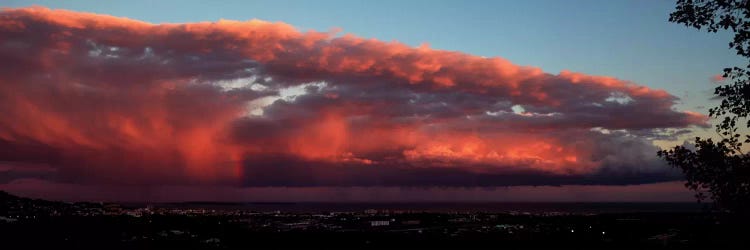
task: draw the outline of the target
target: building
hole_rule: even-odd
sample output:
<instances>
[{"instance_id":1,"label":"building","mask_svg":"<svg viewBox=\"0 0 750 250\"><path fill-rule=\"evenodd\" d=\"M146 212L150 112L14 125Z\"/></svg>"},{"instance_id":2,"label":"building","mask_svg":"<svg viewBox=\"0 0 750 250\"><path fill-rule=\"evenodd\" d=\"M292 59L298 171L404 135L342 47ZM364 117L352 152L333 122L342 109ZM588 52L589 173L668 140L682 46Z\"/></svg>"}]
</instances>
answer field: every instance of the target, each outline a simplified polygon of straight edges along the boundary
<instances>
[{"instance_id":1,"label":"building","mask_svg":"<svg viewBox=\"0 0 750 250\"><path fill-rule=\"evenodd\" d=\"M370 221L370 225L373 227L382 226L388 226L390 225L390 221L384 220L386 221Z\"/></svg>"}]
</instances>

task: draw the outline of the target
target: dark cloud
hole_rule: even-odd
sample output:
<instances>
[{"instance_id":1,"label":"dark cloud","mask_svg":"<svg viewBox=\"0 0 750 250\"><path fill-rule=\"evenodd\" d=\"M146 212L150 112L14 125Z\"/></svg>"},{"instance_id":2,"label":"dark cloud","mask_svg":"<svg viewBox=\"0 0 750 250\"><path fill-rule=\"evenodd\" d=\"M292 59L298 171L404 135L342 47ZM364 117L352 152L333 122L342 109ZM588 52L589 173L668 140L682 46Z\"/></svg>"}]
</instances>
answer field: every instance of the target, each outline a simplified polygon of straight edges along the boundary
<instances>
[{"instance_id":1,"label":"dark cloud","mask_svg":"<svg viewBox=\"0 0 750 250\"><path fill-rule=\"evenodd\" d=\"M673 139L693 126L706 126L706 115L672 108L678 98L668 93L618 79L564 71L554 75L533 67L519 66L501 58L485 58L456 52L410 47L403 44L316 32L301 32L287 24L258 21L239 22L229 21L181 24L152 24L123 18L34 7L0 11L0 150L0 161L11 169L0 175L0 183L31 177L70 183L154 186L176 184L259 186L475 186L600 184L613 185L673 180L677 177L656 158L652 139ZM45 172L21 171L41 164L54 171Z\"/></svg>"}]
</instances>

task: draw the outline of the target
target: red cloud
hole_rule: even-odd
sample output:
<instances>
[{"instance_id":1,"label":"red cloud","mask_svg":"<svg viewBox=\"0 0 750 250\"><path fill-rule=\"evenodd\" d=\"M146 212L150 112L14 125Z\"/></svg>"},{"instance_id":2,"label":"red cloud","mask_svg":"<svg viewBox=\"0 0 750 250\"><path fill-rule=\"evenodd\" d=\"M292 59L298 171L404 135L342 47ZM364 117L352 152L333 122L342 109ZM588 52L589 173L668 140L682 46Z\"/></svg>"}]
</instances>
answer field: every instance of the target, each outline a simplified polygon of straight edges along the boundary
<instances>
[{"instance_id":1,"label":"red cloud","mask_svg":"<svg viewBox=\"0 0 750 250\"><path fill-rule=\"evenodd\" d=\"M727 79L722 75L724 74L718 74L714 75L710 78L711 82L716 83L721 83L725 81Z\"/></svg>"},{"instance_id":2,"label":"red cloud","mask_svg":"<svg viewBox=\"0 0 750 250\"><path fill-rule=\"evenodd\" d=\"M513 173L538 173L546 178L564 178L554 183L577 183L570 179L581 175L585 184L591 176L638 172L650 174L661 171L650 140L626 132L600 133L590 129L631 130L649 134L655 129L706 126L706 115L672 110L676 97L668 93L618 79L564 71L554 76L534 67L519 66L500 58L489 58L344 35L316 32L302 32L284 23L226 21L182 24L154 24L110 16L33 7L0 11L0 111L4 114L0 119L0 161L53 165L59 180L74 182L102 182L151 184L232 182L247 185L357 185L355 178L381 178L384 185L471 185L472 180L503 185ZM279 171L279 167L290 166L307 174ZM297 87L297 97L278 96ZM442 175L466 176L466 181L448 178ZM264 115L249 115L254 109L261 110ZM533 177L527 183L544 184Z\"/></svg>"}]
</instances>

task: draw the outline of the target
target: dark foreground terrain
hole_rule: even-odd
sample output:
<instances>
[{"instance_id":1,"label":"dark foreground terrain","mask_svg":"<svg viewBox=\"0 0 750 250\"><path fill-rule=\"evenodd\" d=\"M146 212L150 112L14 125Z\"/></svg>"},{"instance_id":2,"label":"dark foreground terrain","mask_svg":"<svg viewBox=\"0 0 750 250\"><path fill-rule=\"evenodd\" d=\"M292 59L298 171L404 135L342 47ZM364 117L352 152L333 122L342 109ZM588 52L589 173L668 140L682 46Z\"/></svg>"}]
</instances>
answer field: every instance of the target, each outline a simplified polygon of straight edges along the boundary
<instances>
[{"instance_id":1,"label":"dark foreground terrain","mask_svg":"<svg viewBox=\"0 0 750 250\"><path fill-rule=\"evenodd\" d=\"M245 249L336 248L341 249L448 248L459 249L478 248L491 249L561 248L622 249L664 248L741 249L750 246L750 234L744 221L723 214L692 212L569 213L545 212L541 213L511 212L429 212L413 210L384 210L297 212L271 211L258 212L238 206L227 207L216 204L174 204L159 206L141 206L100 203L67 203L21 198L2 192L0 196L0 249Z\"/></svg>"}]
</instances>

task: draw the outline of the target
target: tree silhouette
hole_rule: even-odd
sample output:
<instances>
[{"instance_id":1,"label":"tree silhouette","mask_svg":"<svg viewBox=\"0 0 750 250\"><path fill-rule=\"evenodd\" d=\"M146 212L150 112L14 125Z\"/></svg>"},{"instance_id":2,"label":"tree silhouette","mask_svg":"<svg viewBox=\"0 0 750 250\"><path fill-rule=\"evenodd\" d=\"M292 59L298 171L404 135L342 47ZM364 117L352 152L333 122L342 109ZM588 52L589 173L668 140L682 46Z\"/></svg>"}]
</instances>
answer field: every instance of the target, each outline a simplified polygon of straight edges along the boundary
<instances>
[{"instance_id":1,"label":"tree silhouette","mask_svg":"<svg viewBox=\"0 0 750 250\"><path fill-rule=\"evenodd\" d=\"M720 106L709 109L709 116L720 120L715 129L722 139L715 142L711 139L696 138L693 145L677 146L671 149L658 151L658 155L666 160L670 166L680 168L686 176L686 187L696 192L696 197L700 202L710 198L718 209L739 214L747 214L750 202L750 155L743 152L742 145L750 142L750 136L738 128L743 125L750 128L750 122L747 118L750 113L750 63L745 67L733 67L724 69L725 84L715 88L714 94L722 100ZM734 38L729 44L730 49L735 49L738 55L750 59L750 0L678 0L674 12L670 14L669 21L713 33L724 29L734 33Z\"/></svg>"}]
</instances>

